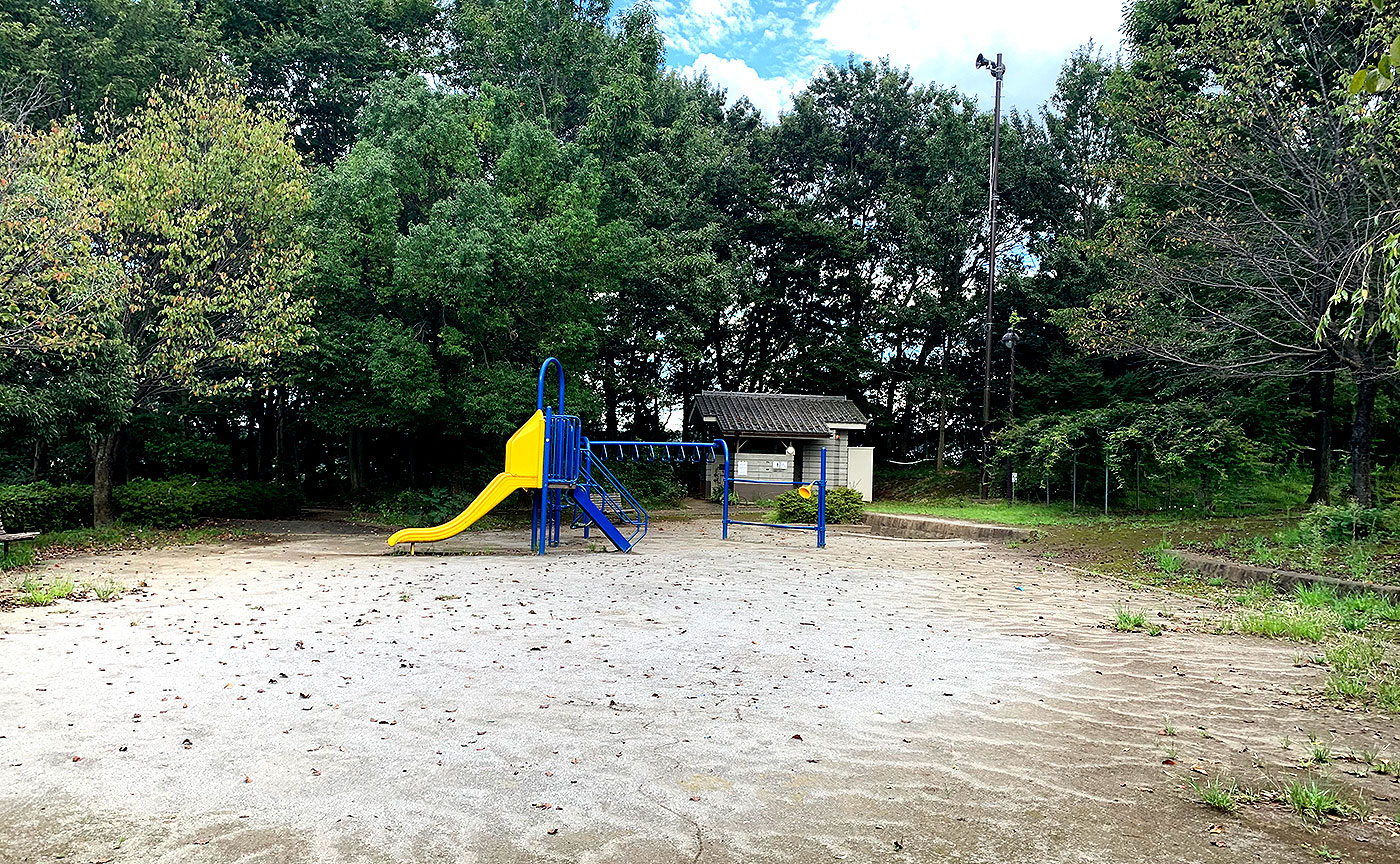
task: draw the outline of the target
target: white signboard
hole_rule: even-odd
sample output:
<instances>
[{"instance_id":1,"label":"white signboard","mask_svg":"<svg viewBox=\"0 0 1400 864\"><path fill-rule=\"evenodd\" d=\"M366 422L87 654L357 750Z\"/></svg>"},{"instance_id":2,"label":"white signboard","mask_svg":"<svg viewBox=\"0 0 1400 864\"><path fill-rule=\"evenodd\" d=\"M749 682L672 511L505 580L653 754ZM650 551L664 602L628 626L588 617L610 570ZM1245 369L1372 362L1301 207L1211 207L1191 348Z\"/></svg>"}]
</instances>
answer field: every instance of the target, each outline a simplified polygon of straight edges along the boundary
<instances>
[{"instance_id":1,"label":"white signboard","mask_svg":"<svg viewBox=\"0 0 1400 864\"><path fill-rule=\"evenodd\" d=\"M737 464L736 476L747 476L748 472L748 465L747 461L739 461Z\"/></svg>"}]
</instances>

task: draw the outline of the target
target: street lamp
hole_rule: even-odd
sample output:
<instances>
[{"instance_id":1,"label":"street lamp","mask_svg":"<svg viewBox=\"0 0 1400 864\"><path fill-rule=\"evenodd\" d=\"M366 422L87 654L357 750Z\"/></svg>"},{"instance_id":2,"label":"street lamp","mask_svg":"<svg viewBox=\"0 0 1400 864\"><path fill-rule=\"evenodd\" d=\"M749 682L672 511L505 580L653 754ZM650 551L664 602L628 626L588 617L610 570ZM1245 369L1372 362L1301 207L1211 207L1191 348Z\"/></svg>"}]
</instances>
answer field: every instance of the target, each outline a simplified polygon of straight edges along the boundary
<instances>
[{"instance_id":1,"label":"street lamp","mask_svg":"<svg viewBox=\"0 0 1400 864\"><path fill-rule=\"evenodd\" d=\"M1008 416L1008 421L1014 419L1014 389L1015 351L1020 338L1014 327L1014 322L1002 338L1002 342L1009 352ZM1014 476L1010 456L1008 456L1006 466L1006 492L1008 504L1014 503Z\"/></svg>"},{"instance_id":2,"label":"street lamp","mask_svg":"<svg viewBox=\"0 0 1400 864\"><path fill-rule=\"evenodd\" d=\"M1001 90L1005 69L1001 53L997 54L994 63L979 52L975 62L975 68L986 68L995 80L994 123L989 175L989 223L987 311L985 340L982 449L981 496L985 501L989 490L988 476L990 425L991 359L993 332L993 296L996 278L996 223L998 203L998 175Z\"/></svg>"}]
</instances>

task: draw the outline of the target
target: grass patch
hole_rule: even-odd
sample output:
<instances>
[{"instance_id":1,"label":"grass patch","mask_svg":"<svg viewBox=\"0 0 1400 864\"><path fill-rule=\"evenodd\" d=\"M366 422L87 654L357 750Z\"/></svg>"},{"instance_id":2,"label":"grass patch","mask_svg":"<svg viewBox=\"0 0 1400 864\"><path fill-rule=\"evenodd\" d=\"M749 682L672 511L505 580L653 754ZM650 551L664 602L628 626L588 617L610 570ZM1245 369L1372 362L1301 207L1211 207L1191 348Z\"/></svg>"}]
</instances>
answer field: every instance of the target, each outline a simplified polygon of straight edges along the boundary
<instances>
[{"instance_id":1,"label":"grass patch","mask_svg":"<svg viewBox=\"0 0 1400 864\"><path fill-rule=\"evenodd\" d=\"M1324 821L1328 815L1347 816L1353 812L1353 808L1346 805L1340 795L1333 789L1319 785L1313 778L1306 781L1293 780L1286 783L1281 790L1281 797L1294 811L1304 818L1316 821Z\"/></svg>"},{"instance_id":2,"label":"grass patch","mask_svg":"<svg viewBox=\"0 0 1400 864\"><path fill-rule=\"evenodd\" d=\"M101 602L107 602L119 598L126 590L118 583L110 579L104 582L96 583L85 583L84 588L86 592L91 594L93 598Z\"/></svg>"},{"instance_id":3,"label":"grass patch","mask_svg":"<svg viewBox=\"0 0 1400 864\"><path fill-rule=\"evenodd\" d=\"M1064 525L1090 525L1118 521L1082 507L1075 514L1068 505L1019 503L1008 505L1004 502L959 498L939 500L917 500L913 501L879 500L867 505L866 509L875 512L927 515L969 521L1009 525L1037 527Z\"/></svg>"},{"instance_id":4,"label":"grass patch","mask_svg":"<svg viewBox=\"0 0 1400 864\"><path fill-rule=\"evenodd\" d=\"M1165 575L1171 577L1177 576L1182 570L1184 563L1181 557L1165 549L1157 549L1154 555L1158 570Z\"/></svg>"},{"instance_id":5,"label":"grass patch","mask_svg":"<svg viewBox=\"0 0 1400 864\"><path fill-rule=\"evenodd\" d=\"M1115 613L1114 628L1120 631L1128 632L1144 628L1146 623L1145 613L1133 610L1128 607L1118 607Z\"/></svg>"},{"instance_id":6,"label":"grass patch","mask_svg":"<svg viewBox=\"0 0 1400 864\"><path fill-rule=\"evenodd\" d=\"M47 582L42 582L32 577L27 577L18 585L15 598L16 604L24 606L50 606L57 600L67 598L74 594L76 588L72 580L61 578Z\"/></svg>"},{"instance_id":7,"label":"grass patch","mask_svg":"<svg viewBox=\"0 0 1400 864\"><path fill-rule=\"evenodd\" d=\"M1314 611L1282 606L1277 608L1254 610L1243 610L1227 618L1226 629L1246 635L1254 635L1270 638L1285 638L1299 641L1320 642L1328 635L1329 626L1326 617Z\"/></svg>"},{"instance_id":8,"label":"grass patch","mask_svg":"<svg viewBox=\"0 0 1400 864\"><path fill-rule=\"evenodd\" d=\"M1198 783L1193 779L1187 780L1197 796L1197 800L1218 810L1231 813L1235 812L1240 807L1241 799L1237 785L1217 776L1203 783Z\"/></svg>"}]
</instances>

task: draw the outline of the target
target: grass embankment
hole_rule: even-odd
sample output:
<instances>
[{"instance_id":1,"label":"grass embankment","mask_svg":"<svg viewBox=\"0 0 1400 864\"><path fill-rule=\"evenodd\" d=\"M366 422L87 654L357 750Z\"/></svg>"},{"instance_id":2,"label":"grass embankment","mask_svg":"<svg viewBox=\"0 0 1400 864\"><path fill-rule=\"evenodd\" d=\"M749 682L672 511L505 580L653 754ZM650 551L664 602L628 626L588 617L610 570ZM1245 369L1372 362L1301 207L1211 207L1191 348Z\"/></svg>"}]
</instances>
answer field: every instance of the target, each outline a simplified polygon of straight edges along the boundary
<instances>
[{"instance_id":1,"label":"grass embankment","mask_svg":"<svg viewBox=\"0 0 1400 864\"><path fill-rule=\"evenodd\" d=\"M896 483L876 484L886 495L916 492L913 498L886 497L869 506L876 512L911 513L1036 528L1034 540L1014 544L1025 552L1127 580L1190 594L1214 602L1219 613L1215 627L1220 632L1299 642L1299 661L1328 670L1322 695L1334 702L1400 713L1400 604L1378 593L1342 594L1327 586L1306 585L1283 593L1267 582L1243 589L1185 571L1182 560L1167 550L1190 548L1206 554L1275 569L1289 569L1366 582L1400 584L1400 544L1393 511L1363 511L1343 506L1302 511L1299 505L1308 487L1293 475L1247 488L1222 491L1215 501L1220 513L1182 507L1153 512L1098 510L1062 503L979 501L974 494L949 492L967 484L968 478L906 475ZM1117 630L1161 635L1164 614L1122 606L1107 624Z\"/></svg>"},{"instance_id":2,"label":"grass embankment","mask_svg":"<svg viewBox=\"0 0 1400 864\"><path fill-rule=\"evenodd\" d=\"M15 571L40 562L73 555L223 542L253 536L251 532L235 526L211 525L178 529L160 529L119 524L103 528L87 528L44 533L34 540L11 545L8 555L0 556L0 571ZM77 584L63 576L46 578L40 573L26 572L0 582L0 605L47 606L60 599L88 599L107 601L120 596L126 588L113 580Z\"/></svg>"},{"instance_id":3,"label":"grass embankment","mask_svg":"<svg viewBox=\"0 0 1400 864\"><path fill-rule=\"evenodd\" d=\"M1242 588L1184 571L1180 559L1163 549L1143 552L1139 581L1213 601L1219 610L1218 632L1300 642L1298 662L1328 669L1323 695L1341 704L1370 705L1400 714L1400 605L1393 599L1374 592L1342 593L1327 585L1302 585L1284 592L1267 582ZM1147 617L1144 613L1120 610L1113 625L1122 630L1146 629Z\"/></svg>"}]
</instances>

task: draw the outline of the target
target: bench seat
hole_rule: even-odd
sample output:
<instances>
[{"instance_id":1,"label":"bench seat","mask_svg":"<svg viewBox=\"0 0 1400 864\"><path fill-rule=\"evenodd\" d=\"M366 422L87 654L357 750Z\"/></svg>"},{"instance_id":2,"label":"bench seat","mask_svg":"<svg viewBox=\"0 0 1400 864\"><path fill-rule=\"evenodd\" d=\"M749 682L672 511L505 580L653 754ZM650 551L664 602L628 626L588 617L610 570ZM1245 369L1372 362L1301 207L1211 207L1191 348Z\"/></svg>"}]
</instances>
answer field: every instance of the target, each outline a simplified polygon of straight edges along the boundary
<instances>
[{"instance_id":1,"label":"bench seat","mask_svg":"<svg viewBox=\"0 0 1400 864\"><path fill-rule=\"evenodd\" d=\"M30 532L6 532L2 521L0 521L0 549L2 549L4 555L8 555L8 547L9 543L31 540L37 538L40 533L36 531Z\"/></svg>"}]
</instances>

